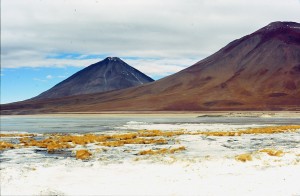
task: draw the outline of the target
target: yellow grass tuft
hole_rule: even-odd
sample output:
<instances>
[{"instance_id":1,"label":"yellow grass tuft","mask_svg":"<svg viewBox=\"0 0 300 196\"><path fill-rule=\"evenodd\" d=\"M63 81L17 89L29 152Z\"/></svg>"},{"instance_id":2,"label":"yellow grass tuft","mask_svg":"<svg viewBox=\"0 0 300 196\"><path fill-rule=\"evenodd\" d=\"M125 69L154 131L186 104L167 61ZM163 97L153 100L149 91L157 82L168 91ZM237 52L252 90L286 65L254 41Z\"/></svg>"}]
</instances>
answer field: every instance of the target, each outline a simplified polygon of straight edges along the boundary
<instances>
[{"instance_id":1,"label":"yellow grass tuft","mask_svg":"<svg viewBox=\"0 0 300 196\"><path fill-rule=\"evenodd\" d=\"M240 133L245 134L272 134L277 133L290 132L294 132L300 129L300 125L287 125L283 126L274 126L258 128L253 128L245 130L239 131Z\"/></svg>"},{"instance_id":2,"label":"yellow grass tuft","mask_svg":"<svg viewBox=\"0 0 300 196\"><path fill-rule=\"evenodd\" d=\"M35 134L21 134L17 133L5 134L1 134L0 132L0 137L31 137L38 136Z\"/></svg>"},{"instance_id":3,"label":"yellow grass tuft","mask_svg":"<svg viewBox=\"0 0 300 196\"><path fill-rule=\"evenodd\" d=\"M58 140L52 138L48 138L43 140L38 141L31 138L20 138L19 142L25 146L25 147L29 147L34 146L42 148L48 148L46 149L50 152L57 150L59 150L67 148L71 148L74 146L72 146L66 142L62 142Z\"/></svg>"},{"instance_id":4,"label":"yellow grass tuft","mask_svg":"<svg viewBox=\"0 0 300 196\"><path fill-rule=\"evenodd\" d=\"M110 147L115 147L124 146L126 144L167 144L167 142L166 140L161 138L162 139L157 139L139 138L136 138L132 139L122 140L112 141L108 141L97 144L100 145Z\"/></svg>"},{"instance_id":5,"label":"yellow grass tuft","mask_svg":"<svg viewBox=\"0 0 300 196\"><path fill-rule=\"evenodd\" d=\"M220 131L218 132L199 132L196 134L199 134L209 136L241 136L241 133L237 132L232 132L234 131L230 132ZM191 133L194 135L195 133Z\"/></svg>"},{"instance_id":6,"label":"yellow grass tuft","mask_svg":"<svg viewBox=\"0 0 300 196\"><path fill-rule=\"evenodd\" d=\"M233 131L229 131L225 132L226 131L207 132L198 132L186 133L192 135L197 135L216 136L240 136L244 134L272 134L288 132L294 132L299 130L300 129L300 125L287 125L283 126L274 126L268 127L252 128L244 130Z\"/></svg>"},{"instance_id":7,"label":"yellow grass tuft","mask_svg":"<svg viewBox=\"0 0 300 196\"><path fill-rule=\"evenodd\" d=\"M250 154L242 154L237 156L234 158L238 161L246 162L247 161L252 161L252 155Z\"/></svg>"},{"instance_id":8,"label":"yellow grass tuft","mask_svg":"<svg viewBox=\"0 0 300 196\"><path fill-rule=\"evenodd\" d=\"M259 150L259 152L264 152L271 156L275 156L279 157L283 156L284 152L282 150L268 149L261 149L263 150Z\"/></svg>"},{"instance_id":9,"label":"yellow grass tuft","mask_svg":"<svg viewBox=\"0 0 300 196\"><path fill-rule=\"evenodd\" d=\"M86 160L89 159L92 154L87 150L77 150L76 153L76 159Z\"/></svg>"},{"instance_id":10,"label":"yellow grass tuft","mask_svg":"<svg viewBox=\"0 0 300 196\"><path fill-rule=\"evenodd\" d=\"M140 151L139 154L140 155L152 155L163 154L167 153L168 150L165 148L157 150L150 150L152 149Z\"/></svg>"},{"instance_id":11,"label":"yellow grass tuft","mask_svg":"<svg viewBox=\"0 0 300 196\"><path fill-rule=\"evenodd\" d=\"M138 132L139 137L155 137L160 136L167 137L171 137L179 135L182 135L186 133L183 131L168 131L152 130L141 130L139 131Z\"/></svg>"},{"instance_id":12,"label":"yellow grass tuft","mask_svg":"<svg viewBox=\"0 0 300 196\"><path fill-rule=\"evenodd\" d=\"M124 141L105 141L107 142L103 142L98 145L100 145L110 147L115 147L124 146L125 142L124 144Z\"/></svg>"},{"instance_id":13,"label":"yellow grass tuft","mask_svg":"<svg viewBox=\"0 0 300 196\"><path fill-rule=\"evenodd\" d=\"M0 141L0 150L11 149L15 148L15 145L11 143L2 141Z\"/></svg>"},{"instance_id":14,"label":"yellow grass tuft","mask_svg":"<svg viewBox=\"0 0 300 196\"><path fill-rule=\"evenodd\" d=\"M170 149L170 153L173 154L176 152L183 151L187 149L183 146L179 146L181 147L175 148Z\"/></svg>"},{"instance_id":15,"label":"yellow grass tuft","mask_svg":"<svg viewBox=\"0 0 300 196\"><path fill-rule=\"evenodd\" d=\"M136 138L138 135L137 133L129 133L127 134L116 134L111 136L112 139L119 140L127 140Z\"/></svg>"},{"instance_id":16,"label":"yellow grass tuft","mask_svg":"<svg viewBox=\"0 0 300 196\"><path fill-rule=\"evenodd\" d=\"M169 153L167 154L174 154L176 152L182 151L187 149L183 146L180 146L182 147L167 149L168 148L164 148L157 150L152 150L152 149L140 151L139 154L140 155L152 155L165 154Z\"/></svg>"}]
</instances>

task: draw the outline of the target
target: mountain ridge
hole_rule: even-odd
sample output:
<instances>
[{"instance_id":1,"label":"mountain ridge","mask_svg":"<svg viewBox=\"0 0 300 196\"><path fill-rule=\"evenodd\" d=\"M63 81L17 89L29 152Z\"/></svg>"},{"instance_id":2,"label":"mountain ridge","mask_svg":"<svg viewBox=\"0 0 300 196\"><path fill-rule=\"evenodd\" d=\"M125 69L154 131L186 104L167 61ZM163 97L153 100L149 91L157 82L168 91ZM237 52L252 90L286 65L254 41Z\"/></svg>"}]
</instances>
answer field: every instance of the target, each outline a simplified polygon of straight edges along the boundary
<instances>
[{"instance_id":1,"label":"mountain ridge","mask_svg":"<svg viewBox=\"0 0 300 196\"><path fill-rule=\"evenodd\" d=\"M4 110L8 112L25 113L28 108L32 113L59 112L78 112L83 111L87 112L110 111L213 111L236 110L300 110L300 44L299 40L300 34L300 23L276 22L268 25L258 30L253 33L231 42L212 55L177 73L154 82L140 86L111 92L91 94L82 96L76 96L65 99L55 99L37 102L24 102L5 106Z\"/></svg>"}]
</instances>

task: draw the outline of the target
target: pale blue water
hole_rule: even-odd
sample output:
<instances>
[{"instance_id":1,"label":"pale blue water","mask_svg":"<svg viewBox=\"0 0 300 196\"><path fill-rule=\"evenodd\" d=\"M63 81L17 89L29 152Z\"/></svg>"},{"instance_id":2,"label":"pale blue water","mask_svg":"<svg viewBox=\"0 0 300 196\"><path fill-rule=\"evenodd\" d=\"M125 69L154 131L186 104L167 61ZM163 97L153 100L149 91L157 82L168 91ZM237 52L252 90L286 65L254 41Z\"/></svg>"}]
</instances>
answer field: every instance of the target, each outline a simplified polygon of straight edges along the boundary
<instances>
[{"instance_id":1,"label":"pale blue water","mask_svg":"<svg viewBox=\"0 0 300 196\"><path fill-rule=\"evenodd\" d=\"M250 124L262 125L269 124L279 125L290 124L300 124L300 118L280 118L274 117L270 118L250 117L203 117L199 118L195 117L192 118L188 117L182 117L150 116L143 116L139 117L135 116L121 117L112 117L96 115L82 116L79 115L75 117L49 116L1 116L1 131L19 131L44 133L59 132L78 132L82 133L87 132L96 132L116 130L130 122L134 122L152 124L196 124L200 123L209 124L233 124L237 125Z\"/></svg>"}]
</instances>

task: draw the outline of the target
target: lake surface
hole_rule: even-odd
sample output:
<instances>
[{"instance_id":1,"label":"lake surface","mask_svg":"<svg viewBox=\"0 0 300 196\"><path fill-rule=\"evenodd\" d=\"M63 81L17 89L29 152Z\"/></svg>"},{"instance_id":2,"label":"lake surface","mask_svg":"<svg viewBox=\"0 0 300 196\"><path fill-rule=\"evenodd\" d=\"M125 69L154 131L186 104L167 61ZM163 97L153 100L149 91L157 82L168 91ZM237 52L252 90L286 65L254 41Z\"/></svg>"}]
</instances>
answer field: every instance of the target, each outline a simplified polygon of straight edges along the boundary
<instances>
[{"instance_id":1,"label":"lake surface","mask_svg":"<svg viewBox=\"0 0 300 196\"><path fill-rule=\"evenodd\" d=\"M159 127L168 129L168 125L181 125L181 128L187 128L190 126L194 127L198 125L201 126L212 124L229 125L275 125L296 124L300 124L300 117L294 117L290 118L276 117L265 118L259 117L208 117L186 116L182 115L178 116L158 115L148 115L150 116L142 115L141 116L135 115L96 115L65 115L25 116L1 116L1 131L15 131L36 133L71 132L69 133L76 132L82 133L87 132L95 132L110 131L122 129L134 129L143 128L143 125L152 126L155 128L159 128ZM163 125L165 126L158 126Z\"/></svg>"}]
</instances>

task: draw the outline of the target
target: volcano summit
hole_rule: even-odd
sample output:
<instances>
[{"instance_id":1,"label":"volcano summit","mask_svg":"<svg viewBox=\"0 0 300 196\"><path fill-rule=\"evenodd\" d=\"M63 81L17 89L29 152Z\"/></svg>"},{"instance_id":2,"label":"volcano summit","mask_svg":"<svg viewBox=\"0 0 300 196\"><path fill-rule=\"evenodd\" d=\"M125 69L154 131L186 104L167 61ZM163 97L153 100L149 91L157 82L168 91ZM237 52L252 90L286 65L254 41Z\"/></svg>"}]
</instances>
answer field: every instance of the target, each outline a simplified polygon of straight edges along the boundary
<instances>
[{"instance_id":1,"label":"volcano summit","mask_svg":"<svg viewBox=\"0 0 300 196\"><path fill-rule=\"evenodd\" d=\"M91 65L76 73L47 91L46 91L32 99L57 98L75 95L104 92L115 90L123 89L143 84L154 81L154 80L136 69L130 66L119 58L117 57L108 57L103 60L97 63Z\"/></svg>"}]
</instances>

